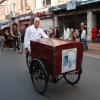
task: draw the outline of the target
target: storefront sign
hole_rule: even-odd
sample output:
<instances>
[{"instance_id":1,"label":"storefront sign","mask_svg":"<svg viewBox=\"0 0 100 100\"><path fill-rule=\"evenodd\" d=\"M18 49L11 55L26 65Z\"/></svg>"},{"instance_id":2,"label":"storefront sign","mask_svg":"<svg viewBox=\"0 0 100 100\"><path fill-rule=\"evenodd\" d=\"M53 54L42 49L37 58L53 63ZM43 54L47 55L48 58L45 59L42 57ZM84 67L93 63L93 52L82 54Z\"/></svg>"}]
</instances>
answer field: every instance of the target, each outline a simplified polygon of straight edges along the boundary
<instances>
[{"instance_id":1,"label":"storefront sign","mask_svg":"<svg viewBox=\"0 0 100 100\"><path fill-rule=\"evenodd\" d=\"M19 20L24 20L24 17L20 17Z\"/></svg>"},{"instance_id":2,"label":"storefront sign","mask_svg":"<svg viewBox=\"0 0 100 100\"><path fill-rule=\"evenodd\" d=\"M30 19L32 17L30 16L25 16L24 19Z\"/></svg>"},{"instance_id":3,"label":"storefront sign","mask_svg":"<svg viewBox=\"0 0 100 100\"><path fill-rule=\"evenodd\" d=\"M67 10L71 10L76 9L76 1L74 0L70 0L72 1L67 2L66 7Z\"/></svg>"},{"instance_id":4,"label":"storefront sign","mask_svg":"<svg viewBox=\"0 0 100 100\"><path fill-rule=\"evenodd\" d=\"M54 11L61 10L60 6L55 6L54 9Z\"/></svg>"},{"instance_id":5,"label":"storefront sign","mask_svg":"<svg viewBox=\"0 0 100 100\"><path fill-rule=\"evenodd\" d=\"M32 17L30 16L23 16L18 19L21 20L30 19Z\"/></svg>"},{"instance_id":6,"label":"storefront sign","mask_svg":"<svg viewBox=\"0 0 100 100\"><path fill-rule=\"evenodd\" d=\"M66 9L66 4L61 4L63 5L60 5L49 8L49 12L54 12L64 10Z\"/></svg>"},{"instance_id":7,"label":"storefront sign","mask_svg":"<svg viewBox=\"0 0 100 100\"><path fill-rule=\"evenodd\" d=\"M100 0L84 0L86 1L82 0L81 3L81 5L93 3L98 2L100 2Z\"/></svg>"},{"instance_id":8,"label":"storefront sign","mask_svg":"<svg viewBox=\"0 0 100 100\"><path fill-rule=\"evenodd\" d=\"M40 17L45 16L45 12L43 11L41 12L37 12L37 16Z\"/></svg>"}]
</instances>

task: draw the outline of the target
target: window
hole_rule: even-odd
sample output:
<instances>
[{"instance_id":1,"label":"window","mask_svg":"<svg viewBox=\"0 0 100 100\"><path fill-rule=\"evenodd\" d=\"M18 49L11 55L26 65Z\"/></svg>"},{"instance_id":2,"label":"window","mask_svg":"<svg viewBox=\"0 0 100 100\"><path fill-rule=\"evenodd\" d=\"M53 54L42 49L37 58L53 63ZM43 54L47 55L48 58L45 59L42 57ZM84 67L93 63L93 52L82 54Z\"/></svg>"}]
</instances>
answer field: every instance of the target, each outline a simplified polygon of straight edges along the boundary
<instances>
[{"instance_id":1,"label":"window","mask_svg":"<svg viewBox=\"0 0 100 100\"><path fill-rule=\"evenodd\" d=\"M27 0L24 0L25 6L25 10L27 10L28 3Z\"/></svg>"},{"instance_id":2,"label":"window","mask_svg":"<svg viewBox=\"0 0 100 100\"><path fill-rule=\"evenodd\" d=\"M46 5L46 4L45 0L43 0L43 7L47 6Z\"/></svg>"},{"instance_id":3,"label":"window","mask_svg":"<svg viewBox=\"0 0 100 100\"><path fill-rule=\"evenodd\" d=\"M21 11L23 11L23 0L21 0Z\"/></svg>"},{"instance_id":4,"label":"window","mask_svg":"<svg viewBox=\"0 0 100 100\"><path fill-rule=\"evenodd\" d=\"M45 7L51 5L51 0L43 0L43 7Z\"/></svg>"},{"instance_id":5,"label":"window","mask_svg":"<svg viewBox=\"0 0 100 100\"><path fill-rule=\"evenodd\" d=\"M46 6L51 5L51 0L46 0L46 5L48 5Z\"/></svg>"},{"instance_id":6,"label":"window","mask_svg":"<svg viewBox=\"0 0 100 100\"><path fill-rule=\"evenodd\" d=\"M34 7L35 9L39 9L44 8L51 5L51 0L34 0Z\"/></svg>"}]
</instances>

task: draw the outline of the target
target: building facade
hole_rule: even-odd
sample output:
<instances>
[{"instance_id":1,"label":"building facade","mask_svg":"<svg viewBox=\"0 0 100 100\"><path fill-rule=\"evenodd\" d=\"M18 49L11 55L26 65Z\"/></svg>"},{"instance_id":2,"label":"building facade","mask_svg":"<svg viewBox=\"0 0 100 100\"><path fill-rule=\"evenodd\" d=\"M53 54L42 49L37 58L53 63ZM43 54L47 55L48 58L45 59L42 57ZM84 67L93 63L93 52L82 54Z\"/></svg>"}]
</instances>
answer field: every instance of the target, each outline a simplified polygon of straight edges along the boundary
<instances>
[{"instance_id":1,"label":"building facade","mask_svg":"<svg viewBox=\"0 0 100 100\"><path fill-rule=\"evenodd\" d=\"M33 11L33 1L31 0L6 0L0 4L0 8L1 12L0 14L2 15L0 18L0 20L4 20L7 19L8 16L11 15L11 17L15 17L21 15L25 13L27 13L31 11Z\"/></svg>"},{"instance_id":2,"label":"building facade","mask_svg":"<svg viewBox=\"0 0 100 100\"><path fill-rule=\"evenodd\" d=\"M99 20L100 13L100 9L99 4L100 6L100 0L89 0L77 1L77 2L75 0L69 1L63 4L57 5L49 8L49 12L52 12L56 17L56 21L58 22L56 22L60 29L62 33L63 31L63 29L65 25L67 25L71 28L80 29L80 23L83 22L87 25L87 29L88 37L87 39L90 41L92 40L91 35L92 35L91 31L93 26L97 26L98 30L100 29L100 18Z\"/></svg>"},{"instance_id":3,"label":"building facade","mask_svg":"<svg viewBox=\"0 0 100 100\"><path fill-rule=\"evenodd\" d=\"M18 25L19 27L19 31L21 28L22 30L26 23L29 24L29 21L31 17L31 13L33 12L33 1L31 0L4 0L4 3L2 0L2 3L0 5L0 29L2 29L8 26L11 27L12 23L16 22L16 23L20 25Z\"/></svg>"}]
</instances>

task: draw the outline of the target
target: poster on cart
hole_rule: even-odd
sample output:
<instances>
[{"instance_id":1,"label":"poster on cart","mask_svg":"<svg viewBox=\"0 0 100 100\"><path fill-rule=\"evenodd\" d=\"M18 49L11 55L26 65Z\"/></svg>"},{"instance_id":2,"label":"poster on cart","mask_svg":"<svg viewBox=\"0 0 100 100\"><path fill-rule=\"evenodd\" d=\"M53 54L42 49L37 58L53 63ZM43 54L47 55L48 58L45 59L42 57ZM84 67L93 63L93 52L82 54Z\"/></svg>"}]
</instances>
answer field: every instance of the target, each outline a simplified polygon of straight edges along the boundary
<instances>
[{"instance_id":1,"label":"poster on cart","mask_svg":"<svg viewBox=\"0 0 100 100\"><path fill-rule=\"evenodd\" d=\"M62 50L62 73L74 70L76 69L76 62L77 52L77 48L71 48L73 49L68 49Z\"/></svg>"}]
</instances>

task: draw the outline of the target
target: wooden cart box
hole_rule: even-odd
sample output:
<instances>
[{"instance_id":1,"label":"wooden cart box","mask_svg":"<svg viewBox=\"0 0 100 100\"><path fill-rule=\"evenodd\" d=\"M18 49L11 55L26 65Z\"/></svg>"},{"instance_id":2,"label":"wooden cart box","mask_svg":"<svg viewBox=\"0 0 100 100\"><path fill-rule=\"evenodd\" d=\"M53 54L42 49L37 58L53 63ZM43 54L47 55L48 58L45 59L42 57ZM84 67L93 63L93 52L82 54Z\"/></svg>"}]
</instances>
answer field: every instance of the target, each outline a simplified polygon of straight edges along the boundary
<instances>
[{"instance_id":1,"label":"wooden cart box","mask_svg":"<svg viewBox=\"0 0 100 100\"><path fill-rule=\"evenodd\" d=\"M82 43L73 41L66 41L58 39L52 38L48 38L46 39L41 39L37 42L31 41L31 55L34 60L35 57L35 59L39 58L39 59L43 60L43 62L47 65L48 73L52 75L59 75L59 74L75 70L80 70L82 62L83 52L83 47Z\"/></svg>"}]
</instances>

